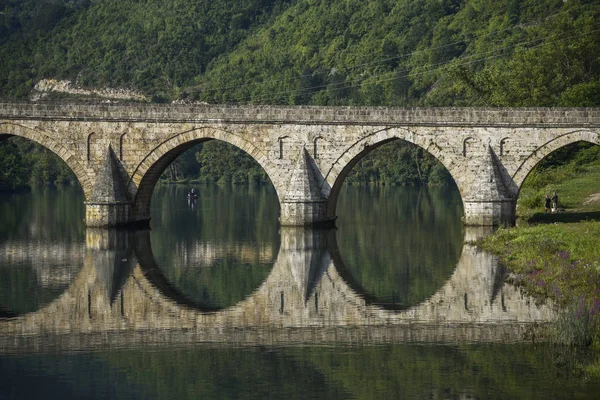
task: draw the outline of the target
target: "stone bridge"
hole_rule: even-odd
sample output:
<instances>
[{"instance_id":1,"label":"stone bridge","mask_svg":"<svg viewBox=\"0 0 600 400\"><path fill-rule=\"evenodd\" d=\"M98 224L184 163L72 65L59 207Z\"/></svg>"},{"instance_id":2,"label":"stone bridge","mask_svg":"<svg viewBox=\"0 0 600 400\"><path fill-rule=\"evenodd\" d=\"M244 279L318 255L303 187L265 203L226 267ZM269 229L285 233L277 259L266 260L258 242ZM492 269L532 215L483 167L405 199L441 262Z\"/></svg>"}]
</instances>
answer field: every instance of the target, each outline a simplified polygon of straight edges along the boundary
<instances>
[{"instance_id":1,"label":"stone bridge","mask_svg":"<svg viewBox=\"0 0 600 400\"><path fill-rule=\"evenodd\" d=\"M554 319L550 307L536 305L524 298L516 288L504 284L505 273L494 257L466 243L454 273L438 291L424 302L400 309L371 301L343 278L345 266L335 244L335 232L286 227L281 230L281 246L272 271L265 281L248 297L236 305L220 310L208 309L184 296L166 280L155 263L150 248L149 232L141 230L134 232L88 229L86 236L86 254L83 267L68 289L58 298L36 312L0 321L0 353L48 350L78 350L106 346L159 345L163 343L215 343L266 344L410 341L521 341L534 322L545 322ZM479 232L469 227L466 240L472 240Z\"/></svg>"},{"instance_id":2,"label":"stone bridge","mask_svg":"<svg viewBox=\"0 0 600 400\"><path fill-rule=\"evenodd\" d=\"M345 178L353 166L369 152L392 140L404 140L423 148L434 156L447 168L457 185L463 200L465 223L469 225L495 225L513 222L516 199L523 181L539 161L555 150L580 140L600 145L600 109L569 108L424 108L235 106L127 104L28 104L0 103L0 138L13 135L27 138L50 149L66 162L78 178L86 197L86 220L88 226L111 226L148 223L151 195L160 175L174 159L197 143L212 139L224 141L244 150L262 166L274 185L281 207L281 225L328 225L335 219L337 198Z\"/></svg>"}]
</instances>

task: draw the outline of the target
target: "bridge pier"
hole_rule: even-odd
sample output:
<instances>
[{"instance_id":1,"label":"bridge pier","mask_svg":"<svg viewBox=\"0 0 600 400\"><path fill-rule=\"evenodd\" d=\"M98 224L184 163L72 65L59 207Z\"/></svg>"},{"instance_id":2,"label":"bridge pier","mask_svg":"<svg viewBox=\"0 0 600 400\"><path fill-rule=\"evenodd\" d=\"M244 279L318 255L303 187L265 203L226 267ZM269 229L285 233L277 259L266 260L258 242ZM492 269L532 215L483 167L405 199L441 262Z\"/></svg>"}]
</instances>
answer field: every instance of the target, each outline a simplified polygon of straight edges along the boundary
<instances>
[{"instance_id":1,"label":"bridge pier","mask_svg":"<svg viewBox=\"0 0 600 400\"><path fill-rule=\"evenodd\" d=\"M132 201L129 201L123 177L126 173L117 157L109 144L103 164L98 174L90 196L85 203L86 207L86 226L97 228L110 228L127 226L133 224L132 217Z\"/></svg>"},{"instance_id":2,"label":"bridge pier","mask_svg":"<svg viewBox=\"0 0 600 400\"><path fill-rule=\"evenodd\" d=\"M465 225L474 226L500 226L513 225L515 221L514 201L510 199L495 201L475 200L471 201L467 200L463 201L464 213L464 221Z\"/></svg>"},{"instance_id":3,"label":"bridge pier","mask_svg":"<svg viewBox=\"0 0 600 400\"><path fill-rule=\"evenodd\" d=\"M327 207L328 187L316 164L303 146L301 152L293 172L285 195L281 201L281 207L280 224L284 226L329 227L334 227L336 217L331 217L327 215Z\"/></svg>"},{"instance_id":4,"label":"bridge pier","mask_svg":"<svg viewBox=\"0 0 600 400\"><path fill-rule=\"evenodd\" d=\"M131 203L116 203L86 202L86 227L103 228L111 228L125 226L130 224L129 218L131 214Z\"/></svg>"},{"instance_id":5,"label":"bridge pier","mask_svg":"<svg viewBox=\"0 0 600 400\"><path fill-rule=\"evenodd\" d=\"M297 226L316 227L327 228L335 226L335 219L327 216L327 201L297 201L295 202L287 201L281 203L281 209L280 224L283 226Z\"/></svg>"},{"instance_id":6,"label":"bridge pier","mask_svg":"<svg viewBox=\"0 0 600 400\"><path fill-rule=\"evenodd\" d=\"M513 225L515 222L515 212L516 200L510 195L505 183L500 166L500 164L491 146L488 146L480 164L476 163L469 172L475 179L472 184L470 192L471 194L463 198L464 216L464 224L472 226L490 226Z\"/></svg>"}]
</instances>

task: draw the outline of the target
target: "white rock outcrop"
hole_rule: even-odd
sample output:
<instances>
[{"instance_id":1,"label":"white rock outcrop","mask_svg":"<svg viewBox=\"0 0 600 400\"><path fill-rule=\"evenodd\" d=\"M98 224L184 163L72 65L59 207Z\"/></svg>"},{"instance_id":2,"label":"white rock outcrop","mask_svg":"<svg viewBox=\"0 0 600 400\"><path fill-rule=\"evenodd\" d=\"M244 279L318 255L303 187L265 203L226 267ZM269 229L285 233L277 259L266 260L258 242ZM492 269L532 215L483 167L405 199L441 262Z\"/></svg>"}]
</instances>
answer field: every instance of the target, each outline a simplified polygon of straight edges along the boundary
<instances>
[{"instance_id":1,"label":"white rock outcrop","mask_svg":"<svg viewBox=\"0 0 600 400\"><path fill-rule=\"evenodd\" d=\"M32 101L36 101L44 99L49 93L53 92L84 96L91 96L109 99L145 101L149 101L148 97L138 92L130 90L124 89L105 88L101 89L85 89L75 85L70 80L42 79L34 86L29 99Z\"/></svg>"}]
</instances>

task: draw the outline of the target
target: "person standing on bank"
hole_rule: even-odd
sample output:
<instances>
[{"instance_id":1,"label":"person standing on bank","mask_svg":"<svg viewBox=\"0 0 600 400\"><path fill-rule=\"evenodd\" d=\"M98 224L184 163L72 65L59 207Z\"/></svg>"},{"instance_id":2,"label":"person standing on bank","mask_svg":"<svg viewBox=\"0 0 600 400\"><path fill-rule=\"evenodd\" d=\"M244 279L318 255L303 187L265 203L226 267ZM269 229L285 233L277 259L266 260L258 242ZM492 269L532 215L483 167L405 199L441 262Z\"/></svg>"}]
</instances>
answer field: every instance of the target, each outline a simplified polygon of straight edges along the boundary
<instances>
[{"instance_id":1,"label":"person standing on bank","mask_svg":"<svg viewBox=\"0 0 600 400\"><path fill-rule=\"evenodd\" d=\"M545 197L545 213L549 213L551 209L551 200L548 194L546 194Z\"/></svg>"},{"instance_id":2,"label":"person standing on bank","mask_svg":"<svg viewBox=\"0 0 600 400\"><path fill-rule=\"evenodd\" d=\"M558 211L558 197L556 192L553 193L552 202L552 211L553 213L557 213Z\"/></svg>"}]
</instances>

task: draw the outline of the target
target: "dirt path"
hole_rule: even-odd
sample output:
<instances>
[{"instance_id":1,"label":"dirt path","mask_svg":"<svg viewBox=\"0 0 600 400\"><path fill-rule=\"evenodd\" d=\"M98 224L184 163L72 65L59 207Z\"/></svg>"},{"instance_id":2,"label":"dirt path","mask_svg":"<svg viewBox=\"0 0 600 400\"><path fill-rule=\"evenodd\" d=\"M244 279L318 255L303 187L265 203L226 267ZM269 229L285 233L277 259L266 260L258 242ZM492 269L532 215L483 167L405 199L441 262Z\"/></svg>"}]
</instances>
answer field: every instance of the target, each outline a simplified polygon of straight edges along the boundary
<instances>
[{"instance_id":1,"label":"dirt path","mask_svg":"<svg viewBox=\"0 0 600 400\"><path fill-rule=\"evenodd\" d=\"M600 193L597 193L590 195L584 202L583 204L585 205L593 203L600 202Z\"/></svg>"}]
</instances>

